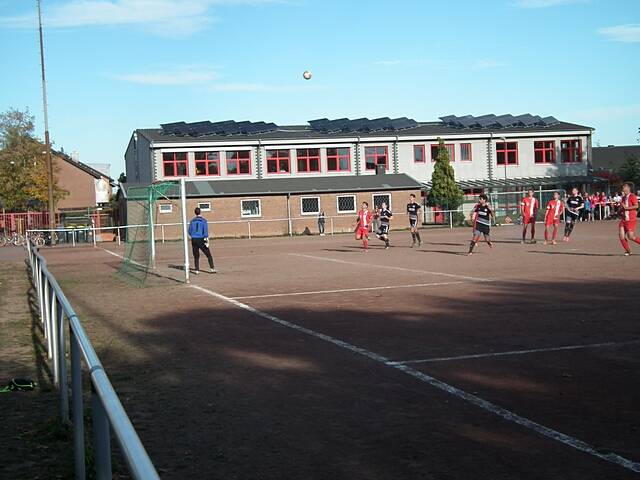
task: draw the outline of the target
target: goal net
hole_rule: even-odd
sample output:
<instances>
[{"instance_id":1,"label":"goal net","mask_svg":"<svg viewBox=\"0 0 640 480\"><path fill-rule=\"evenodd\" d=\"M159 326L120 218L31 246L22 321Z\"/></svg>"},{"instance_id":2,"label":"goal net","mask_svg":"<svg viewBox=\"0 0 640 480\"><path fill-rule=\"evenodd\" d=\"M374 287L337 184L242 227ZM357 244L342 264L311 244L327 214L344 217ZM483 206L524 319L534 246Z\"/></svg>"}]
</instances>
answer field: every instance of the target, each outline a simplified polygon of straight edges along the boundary
<instances>
[{"instance_id":1,"label":"goal net","mask_svg":"<svg viewBox=\"0 0 640 480\"><path fill-rule=\"evenodd\" d=\"M156 254L158 206L159 201L174 206L173 211L179 213L180 197L180 185L172 182L163 182L145 186L130 186L126 192L126 211L125 248L123 259L118 273L126 280L140 287L144 286L150 272L156 268Z\"/></svg>"}]
</instances>

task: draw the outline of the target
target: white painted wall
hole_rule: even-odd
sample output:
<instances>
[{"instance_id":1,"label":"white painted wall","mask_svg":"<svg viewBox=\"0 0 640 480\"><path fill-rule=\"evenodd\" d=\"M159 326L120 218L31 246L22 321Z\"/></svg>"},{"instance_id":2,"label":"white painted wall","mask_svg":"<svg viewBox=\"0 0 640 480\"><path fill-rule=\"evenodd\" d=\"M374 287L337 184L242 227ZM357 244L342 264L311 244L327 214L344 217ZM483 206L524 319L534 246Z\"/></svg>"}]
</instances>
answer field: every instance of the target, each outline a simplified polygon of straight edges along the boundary
<instances>
[{"instance_id":1,"label":"white painted wall","mask_svg":"<svg viewBox=\"0 0 640 480\"><path fill-rule=\"evenodd\" d=\"M190 179L205 180L258 178L257 152L260 151L262 178L301 177L349 175L375 175L375 170L366 170L365 146L387 146L389 161L388 173L394 173L394 146L396 139L392 137L369 138L338 142L323 140L298 141L287 143L280 141L267 144L251 145L249 141L239 146L223 145L219 143L207 145L200 143L175 147L167 145L154 149L154 179L159 180L170 179L164 177L162 166L162 151L188 152ZM588 174L589 133L583 132L559 132L555 135L542 136L534 133L504 135L508 141L518 141L518 164L506 166L506 178L562 176L583 176ZM454 145L455 157L452 164L458 180L488 180L488 145L491 144L491 159L493 166L493 178L503 179L505 175L505 167L496 163L496 143L502 142L500 135L494 135L492 140L487 133L474 137L460 135L443 137L445 143ZM437 139L433 137L400 138L397 142L398 160L398 173L405 173L422 182L430 182L433 170L433 162L431 156L431 145L437 145ZM219 151L221 160L220 176L195 176L195 151ZM251 175L227 175L226 162L226 150L251 150ZM330 147L349 147L351 154L351 170L347 172L328 171L326 149ZM298 172L296 152L297 148L320 148L321 169L319 173ZM267 150L286 149L290 150L290 174L271 174L267 172ZM582 144L582 164L566 164L561 162L560 143L562 139L580 139ZM534 160L534 142L540 140L554 140L556 149L556 163L551 165L547 164L536 164ZM469 163L461 161L460 143L471 143L472 159ZM425 145L425 163L416 163L414 160L414 145Z\"/></svg>"}]
</instances>

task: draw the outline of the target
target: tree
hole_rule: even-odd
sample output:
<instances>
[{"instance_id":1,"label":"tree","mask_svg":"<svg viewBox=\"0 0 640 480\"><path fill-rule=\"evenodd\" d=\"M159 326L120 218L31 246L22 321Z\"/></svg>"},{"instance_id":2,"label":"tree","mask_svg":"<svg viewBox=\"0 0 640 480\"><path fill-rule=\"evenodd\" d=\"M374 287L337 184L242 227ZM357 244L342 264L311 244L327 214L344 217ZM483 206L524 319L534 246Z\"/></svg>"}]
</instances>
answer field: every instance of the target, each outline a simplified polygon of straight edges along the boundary
<instances>
[{"instance_id":1,"label":"tree","mask_svg":"<svg viewBox=\"0 0 640 480\"><path fill-rule=\"evenodd\" d=\"M618 172L623 181L629 181L634 183L637 187L640 186L640 158L634 156L628 157L620 168Z\"/></svg>"},{"instance_id":2,"label":"tree","mask_svg":"<svg viewBox=\"0 0 640 480\"><path fill-rule=\"evenodd\" d=\"M15 109L11 109L4 113L0 114L0 200L7 210L23 211L32 208L42 208L47 205L48 198L47 193L48 181L46 159L44 153L45 146L34 135L34 119L27 110L23 112ZM56 200L64 197L68 192L58 188L54 177L54 196Z\"/></svg>"},{"instance_id":3,"label":"tree","mask_svg":"<svg viewBox=\"0 0 640 480\"><path fill-rule=\"evenodd\" d=\"M463 202L463 192L457 185L455 181L455 174L453 168L450 164L449 154L443 140L439 138L439 144L431 182L432 186L430 191L427 196L427 204L430 206L438 206L446 209L453 210L457 209Z\"/></svg>"}]
</instances>

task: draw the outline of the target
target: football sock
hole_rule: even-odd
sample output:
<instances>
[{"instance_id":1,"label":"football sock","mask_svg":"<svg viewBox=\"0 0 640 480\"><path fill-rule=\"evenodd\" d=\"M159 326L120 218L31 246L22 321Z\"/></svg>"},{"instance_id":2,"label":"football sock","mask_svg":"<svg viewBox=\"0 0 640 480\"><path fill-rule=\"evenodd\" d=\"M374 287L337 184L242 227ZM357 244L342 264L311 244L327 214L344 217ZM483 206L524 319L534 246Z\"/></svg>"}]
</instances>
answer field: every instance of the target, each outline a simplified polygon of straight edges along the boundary
<instances>
[{"instance_id":1,"label":"football sock","mask_svg":"<svg viewBox=\"0 0 640 480\"><path fill-rule=\"evenodd\" d=\"M625 239L620 239L620 242L626 252L628 252L630 251L630 247L628 241Z\"/></svg>"},{"instance_id":2,"label":"football sock","mask_svg":"<svg viewBox=\"0 0 640 480\"><path fill-rule=\"evenodd\" d=\"M417 231L416 234L415 233L417 240L417 241L421 243L421 238L419 233Z\"/></svg>"}]
</instances>

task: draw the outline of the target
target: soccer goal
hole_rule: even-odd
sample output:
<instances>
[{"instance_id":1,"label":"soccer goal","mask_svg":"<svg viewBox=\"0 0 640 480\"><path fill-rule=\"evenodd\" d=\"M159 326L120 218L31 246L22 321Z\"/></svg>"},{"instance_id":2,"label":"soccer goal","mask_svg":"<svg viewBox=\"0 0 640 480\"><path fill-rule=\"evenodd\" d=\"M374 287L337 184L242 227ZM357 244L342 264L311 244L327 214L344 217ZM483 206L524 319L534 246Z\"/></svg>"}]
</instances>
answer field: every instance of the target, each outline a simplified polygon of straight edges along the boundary
<instances>
[{"instance_id":1,"label":"soccer goal","mask_svg":"<svg viewBox=\"0 0 640 480\"><path fill-rule=\"evenodd\" d=\"M155 183L148 186L131 186L126 191L126 225L124 236L125 250L118 274L129 282L141 287L145 285L149 274L163 275L163 269L183 270L183 280L189 282L189 260L187 244L186 211L186 189L185 180L179 182L165 182ZM159 264L159 245L165 245L165 235L172 239L171 245L167 246Z\"/></svg>"}]
</instances>

